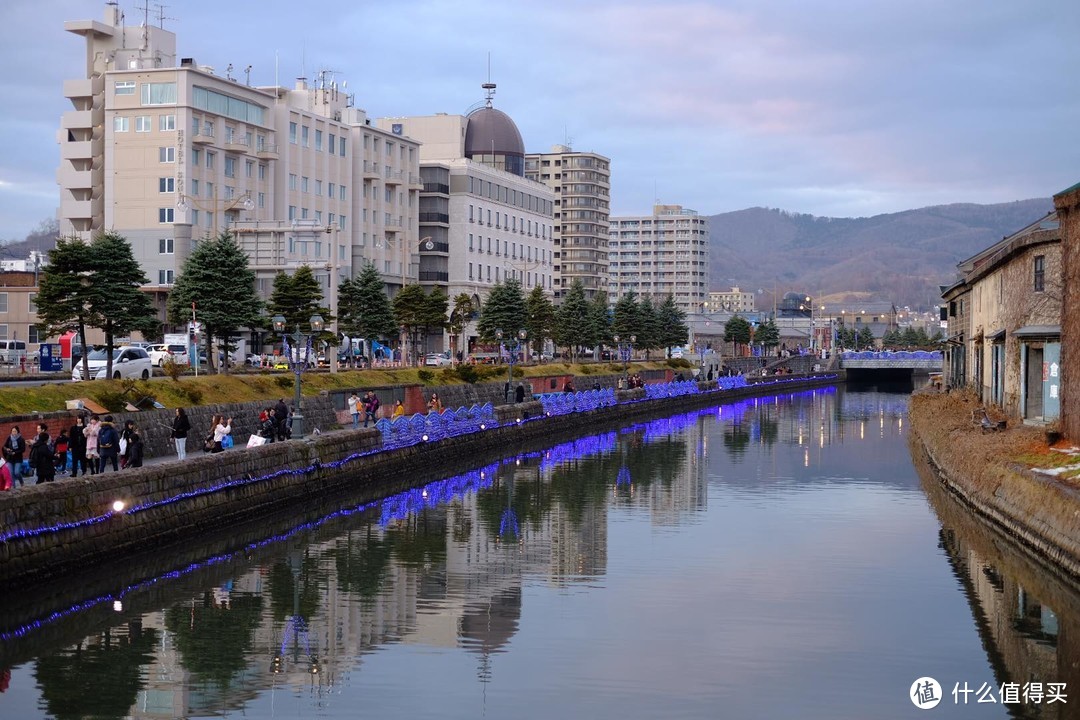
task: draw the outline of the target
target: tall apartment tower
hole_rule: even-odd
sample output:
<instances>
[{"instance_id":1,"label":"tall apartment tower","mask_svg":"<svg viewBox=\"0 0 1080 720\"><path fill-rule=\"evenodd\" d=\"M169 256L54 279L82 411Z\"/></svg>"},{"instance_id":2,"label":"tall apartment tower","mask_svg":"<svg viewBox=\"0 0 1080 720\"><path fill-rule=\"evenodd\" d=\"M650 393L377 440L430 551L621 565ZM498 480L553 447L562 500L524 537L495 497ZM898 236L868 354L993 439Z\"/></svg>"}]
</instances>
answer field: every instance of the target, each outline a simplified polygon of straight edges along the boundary
<instances>
[{"instance_id":1,"label":"tall apartment tower","mask_svg":"<svg viewBox=\"0 0 1080 720\"><path fill-rule=\"evenodd\" d=\"M128 28L116 3L106 4L105 21L68 21L64 29L86 38L86 77L64 82L64 92L75 108L63 115L60 134L61 166L57 175L61 190L60 231L89 239L103 229L116 230L130 242L164 318L165 298L197 241L230 230L249 257L261 296L269 296L274 276L308 264L324 285L324 298L333 306L337 282L358 272L363 262L374 261L391 290L417 277L399 249L416 244L419 179L419 144L372 127L367 117L339 87L332 73L320 72L312 83L301 77L293 88L250 86L250 68L234 72L230 64L223 75L191 58L177 58L175 33L147 24Z\"/></svg>"},{"instance_id":2,"label":"tall apartment tower","mask_svg":"<svg viewBox=\"0 0 1080 720\"><path fill-rule=\"evenodd\" d=\"M686 312L700 312L707 298L709 267L709 233L707 219L679 205L656 205L652 215L617 217L610 218L609 249L609 299L613 303L631 290L644 298L650 298L657 303L672 295L677 305Z\"/></svg>"},{"instance_id":3,"label":"tall apartment tower","mask_svg":"<svg viewBox=\"0 0 1080 720\"><path fill-rule=\"evenodd\" d=\"M587 298L591 300L599 290L608 290L608 244L610 197L610 159L595 153L574 151L566 145L555 145L549 153L531 153L526 155L525 176L551 188L555 194L555 268L554 296L557 303L576 279L581 281Z\"/></svg>"}]
</instances>

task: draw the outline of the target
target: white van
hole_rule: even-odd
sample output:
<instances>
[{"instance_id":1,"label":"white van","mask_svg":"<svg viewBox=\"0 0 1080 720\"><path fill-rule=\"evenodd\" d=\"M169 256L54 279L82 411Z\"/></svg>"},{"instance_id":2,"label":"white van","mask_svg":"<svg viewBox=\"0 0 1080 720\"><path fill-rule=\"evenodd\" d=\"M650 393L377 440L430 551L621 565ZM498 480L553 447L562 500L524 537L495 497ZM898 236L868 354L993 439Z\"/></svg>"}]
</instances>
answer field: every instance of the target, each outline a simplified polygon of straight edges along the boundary
<instances>
[{"instance_id":1,"label":"white van","mask_svg":"<svg viewBox=\"0 0 1080 720\"><path fill-rule=\"evenodd\" d=\"M16 365L26 358L26 344L24 341L12 340L0 340L0 363L10 365Z\"/></svg>"}]
</instances>

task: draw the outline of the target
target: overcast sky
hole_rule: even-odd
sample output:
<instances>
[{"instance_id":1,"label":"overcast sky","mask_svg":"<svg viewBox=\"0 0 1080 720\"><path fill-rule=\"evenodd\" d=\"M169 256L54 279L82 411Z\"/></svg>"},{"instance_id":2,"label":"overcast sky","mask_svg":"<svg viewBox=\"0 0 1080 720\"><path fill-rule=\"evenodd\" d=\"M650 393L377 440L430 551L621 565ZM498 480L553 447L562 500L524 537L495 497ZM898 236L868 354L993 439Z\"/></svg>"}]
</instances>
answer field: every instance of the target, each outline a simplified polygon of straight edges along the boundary
<instances>
[{"instance_id":1,"label":"overcast sky","mask_svg":"<svg viewBox=\"0 0 1080 720\"><path fill-rule=\"evenodd\" d=\"M491 80L499 84L494 105L516 120L529 151L545 151L558 142L612 158L612 214L645 214L656 199L711 214L759 205L834 217L864 216L952 202L989 203L1048 196L1080 180L1080 3L1076 0L848 0L621 1L597 0L442 0L316 4L267 0L176 0L165 6L165 26L178 34L178 54L218 69L252 67L252 85L292 84L296 77L332 69L371 117L463 112L481 99L491 57ZM0 132L0 238L19 238L58 210L56 128L69 103L62 96L62 82L84 71L83 39L63 31L64 20L104 18L104 3L93 0L3 0L0 4L0 54L4 61ZM120 1L128 24L140 25L143 13L131 2Z\"/></svg>"}]
</instances>

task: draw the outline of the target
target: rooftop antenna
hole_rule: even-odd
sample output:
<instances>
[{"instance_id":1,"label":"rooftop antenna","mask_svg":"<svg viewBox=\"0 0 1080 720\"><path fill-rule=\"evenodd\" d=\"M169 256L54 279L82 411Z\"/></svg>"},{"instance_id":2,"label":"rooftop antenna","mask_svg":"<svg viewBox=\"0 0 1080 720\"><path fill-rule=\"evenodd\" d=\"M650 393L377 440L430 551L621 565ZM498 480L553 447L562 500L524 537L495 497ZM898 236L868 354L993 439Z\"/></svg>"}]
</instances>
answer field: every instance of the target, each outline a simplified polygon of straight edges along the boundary
<instances>
[{"instance_id":1,"label":"rooftop antenna","mask_svg":"<svg viewBox=\"0 0 1080 720\"><path fill-rule=\"evenodd\" d=\"M491 81L491 54L489 51L488 56L488 81L482 84L482 88L485 92L485 100L487 109L492 107L492 102L495 92L496 84Z\"/></svg>"},{"instance_id":2,"label":"rooftop antenna","mask_svg":"<svg viewBox=\"0 0 1080 720\"><path fill-rule=\"evenodd\" d=\"M232 80L233 80L231 73L233 69L233 64L229 63L226 69L226 79L231 81Z\"/></svg>"},{"instance_id":3,"label":"rooftop antenna","mask_svg":"<svg viewBox=\"0 0 1080 720\"><path fill-rule=\"evenodd\" d=\"M159 27L164 29L164 20L176 20L176 18L170 17L165 16L165 8L169 6L155 2L154 7L157 8L158 14Z\"/></svg>"},{"instance_id":4,"label":"rooftop antenna","mask_svg":"<svg viewBox=\"0 0 1080 720\"><path fill-rule=\"evenodd\" d=\"M250 74L253 66L249 64L244 70L246 77L246 85L249 86L251 85L250 80Z\"/></svg>"}]
</instances>

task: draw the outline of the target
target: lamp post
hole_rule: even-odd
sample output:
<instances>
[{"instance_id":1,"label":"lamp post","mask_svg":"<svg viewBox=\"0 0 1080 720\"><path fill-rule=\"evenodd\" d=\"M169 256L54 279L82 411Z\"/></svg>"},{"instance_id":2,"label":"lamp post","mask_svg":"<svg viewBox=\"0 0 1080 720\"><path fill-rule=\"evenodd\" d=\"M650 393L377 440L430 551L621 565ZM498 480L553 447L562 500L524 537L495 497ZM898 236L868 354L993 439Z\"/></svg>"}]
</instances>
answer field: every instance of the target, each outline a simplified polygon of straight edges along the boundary
<instances>
[{"instance_id":1,"label":"lamp post","mask_svg":"<svg viewBox=\"0 0 1080 720\"><path fill-rule=\"evenodd\" d=\"M515 337L510 335L509 341L506 346L509 354L508 359L508 379L504 395L504 401L509 404L509 398L512 391L512 375L513 367L517 354L527 339L527 333L524 329L520 329ZM496 339L502 344L504 337L502 329L497 329L495 333Z\"/></svg>"},{"instance_id":2,"label":"lamp post","mask_svg":"<svg viewBox=\"0 0 1080 720\"><path fill-rule=\"evenodd\" d=\"M320 315L316 314L310 317L311 334L307 336L303 335L298 321L293 337L294 343L295 361L291 360L295 377L295 409L292 416L293 420L292 428L294 436L303 440L304 434L301 393L301 378L307 358L302 361L300 355L300 348L313 336L323 331L324 327L324 320ZM286 319L279 315L272 318L273 330L279 334L284 334L286 327Z\"/></svg>"},{"instance_id":3,"label":"lamp post","mask_svg":"<svg viewBox=\"0 0 1080 720\"><path fill-rule=\"evenodd\" d=\"M401 251L401 290L406 286L407 276L407 268L411 266L411 261L407 263L406 252L415 243L418 249L434 250L435 246L432 236L425 236L418 239L394 238L386 237L385 242L392 247L397 243ZM403 327L400 334L399 343L401 350L403 364L411 364L406 362L408 353L406 352L407 342L406 333ZM416 279L419 283L419 269ZM382 247L378 243L375 247Z\"/></svg>"},{"instance_id":4,"label":"lamp post","mask_svg":"<svg viewBox=\"0 0 1080 720\"><path fill-rule=\"evenodd\" d=\"M193 207L213 214L213 235L217 236L218 222L217 212L219 208L222 213L226 213L239 207L249 211L255 208L255 204L248 190L238 196L219 200L217 196L217 185L214 185L214 195L209 200L210 205L205 205L198 199L182 193L178 196L176 207L182 211L186 211Z\"/></svg>"},{"instance_id":5,"label":"lamp post","mask_svg":"<svg viewBox=\"0 0 1080 720\"><path fill-rule=\"evenodd\" d=\"M628 343L621 343L619 335L614 335L613 339L616 344L619 353L623 361L623 372L624 376L628 376L628 363L632 350L633 345L636 341L636 335L630 335Z\"/></svg>"}]
</instances>

